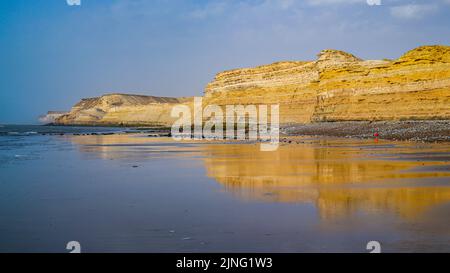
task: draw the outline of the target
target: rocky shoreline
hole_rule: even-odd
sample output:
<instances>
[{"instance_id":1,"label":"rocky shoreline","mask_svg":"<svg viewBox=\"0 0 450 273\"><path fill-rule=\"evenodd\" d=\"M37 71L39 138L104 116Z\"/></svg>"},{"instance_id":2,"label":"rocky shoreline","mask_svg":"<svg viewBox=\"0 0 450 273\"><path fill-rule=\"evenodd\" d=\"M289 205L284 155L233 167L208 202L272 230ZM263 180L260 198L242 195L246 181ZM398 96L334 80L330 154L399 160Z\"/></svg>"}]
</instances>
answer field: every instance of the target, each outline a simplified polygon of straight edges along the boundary
<instances>
[{"instance_id":1,"label":"rocky shoreline","mask_svg":"<svg viewBox=\"0 0 450 273\"><path fill-rule=\"evenodd\" d=\"M416 121L357 121L335 122L322 122L306 124L296 124L282 125L280 129L281 138L289 142L289 137L302 136L336 137L347 138L372 139L376 138L381 139L399 141L434 142L450 142L450 120L418 120ZM170 137L170 128L166 127L128 127L129 131L123 132L107 133L110 134L131 134L136 133L145 134L149 137ZM103 135L103 133L93 133L88 135ZM74 134L78 136L84 134Z\"/></svg>"},{"instance_id":2,"label":"rocky shoreline","mask_svg":"<svg viewBox=\"0 0 450 273\"><path fill-rule=\"evenodd\" d=\"M381 139L399 141L434 142L450 142L450 120L411 120L407 121L356 121L334 122L321 122L305 124L286 124L280 126L280 138L286 142L290 141L289 137L304 136L331 137L349 138L370 139ZM73 135L77 136L92 135L134 134L144 134L150 137L171 137L171 128L164 126L151 127L133 126L128 127L121 127L126 129L115 132L98 132L80 133L48 132L40 133L44 135ZM50 127L58 128L62 126L50 125ZM69 125L61 127L79 127Z\"/></svg>"},{"instance_id":3,"label":"rocky shoreline","mask_svg":"<svg viewBox=\"0 0 450 273\"><path fill-rule=\"evenodd\" d=\"M376 121L372 122L362 121L340 122L326 122L306 124L299 124L283 126L281 129L282 134L288 136L327 136L351 138L377 138L391 140L430 142L450 142L450 120L428 120L426 121Z\"/></svg>"}]
</instances>

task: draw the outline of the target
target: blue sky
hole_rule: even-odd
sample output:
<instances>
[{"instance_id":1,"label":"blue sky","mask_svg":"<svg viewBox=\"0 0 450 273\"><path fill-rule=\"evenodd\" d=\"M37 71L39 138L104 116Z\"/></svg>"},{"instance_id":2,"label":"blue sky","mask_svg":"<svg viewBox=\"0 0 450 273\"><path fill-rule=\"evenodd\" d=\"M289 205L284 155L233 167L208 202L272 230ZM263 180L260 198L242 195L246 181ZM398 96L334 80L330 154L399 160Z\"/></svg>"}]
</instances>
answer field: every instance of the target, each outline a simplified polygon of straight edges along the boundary
<instances>
[{"instance_id":1,"label":"blue sky","mask_svg":"<svg viewBox=\"0 0 450 273\"><path fill-rule=\"evenodd\" d=\"M36 123L37 116L49 110L67 110L82 97L91 97L113 92L134 93L161 96L186 96L201 95L205 86L217 72L233 68L254 66L282 60L313 60L320 50L330 48L344 50L365 59L396 58L409 49L426 44L450 44L450 0L381 0L381 5L369 6L366 0L192 0L81 0L81 6L68 6L65 0L1 0L0 5L0 123Z\"/></svg>"}]
</instances>

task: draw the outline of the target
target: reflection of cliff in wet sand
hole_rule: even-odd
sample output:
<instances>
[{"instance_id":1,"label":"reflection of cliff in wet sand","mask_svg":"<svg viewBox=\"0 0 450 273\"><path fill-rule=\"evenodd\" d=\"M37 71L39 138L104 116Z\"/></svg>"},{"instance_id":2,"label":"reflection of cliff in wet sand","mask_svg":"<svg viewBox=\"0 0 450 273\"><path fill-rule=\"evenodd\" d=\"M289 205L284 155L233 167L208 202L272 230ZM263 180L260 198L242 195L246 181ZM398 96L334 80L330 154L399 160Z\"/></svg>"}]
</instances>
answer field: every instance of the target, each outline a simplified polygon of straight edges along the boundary
<instances>
[{"instance_id":1,"label":"reflection of cliff in wet sand","mask_svg":"<svg viewBox=\"0 0 450 273\"><path fill-rule=\"evenodd\" d=\"M169 138L152 138L130 135L112 135L110 136L76 136L68 138L87 156L91 155L104 159L119 159L150 160L157 157L192 160L199 157L203 162L207 171L207 175L220 183L226 192L231 193L241 199L261 202L302 203L314 204L323 219L332 219L348 216L357 211L370 212L390 212L406 218L416 218L428 209L450 202L450 189L448 182L450 175L450 144L425 144L381 142L376 143L362 140L325 139L313 140L299 137L294 144L282 145L276 152L261 152L257 144L232 144L188 142L175 142Z\"/></svg>"},{"instance_id":2,"label":"reflection of cliff in wet sand","mask_svg":"<svg viewBox=\"0 0 450 273\"><path fill-rule=\"evenodd\" d=\"M335 141L320 144L318 143L281 146L278 151L270 153L260 152L256 145L224 145L205 148L207 156L204 160L209 175L224 185L225 191L230 192L246 200L254 200L274 202L305 202L315 204L323 218L342 216L361 210L368 212L376 210L384 210L394 212L406 217L415 217L428 208L450 201L450 187L443 181L450 176L448 163L449 155L443 161L442 157L450 147L422 149L428 156L427 161L417 161L414 154L408 154L409 147L398 147L387 145L372 146L365 142L360 143ZM398 155L402 155L403 160L394 160ZM442 165L442 172L436 166ZM384 156L376 155L384 152Z\"/></svg>"}]
</instances>

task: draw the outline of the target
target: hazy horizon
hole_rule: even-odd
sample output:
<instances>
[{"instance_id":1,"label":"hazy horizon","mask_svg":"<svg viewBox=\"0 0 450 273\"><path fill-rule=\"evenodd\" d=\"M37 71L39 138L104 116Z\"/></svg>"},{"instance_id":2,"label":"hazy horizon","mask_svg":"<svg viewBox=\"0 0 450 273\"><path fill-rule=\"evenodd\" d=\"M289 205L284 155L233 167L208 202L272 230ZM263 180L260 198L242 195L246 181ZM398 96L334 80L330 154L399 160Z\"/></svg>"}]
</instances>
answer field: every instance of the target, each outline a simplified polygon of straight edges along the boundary
<instances>
[{"instance_id":1,"label":"hazy horizon","mask_svg":"<svg viewBox=\"0 0 450 273\"><path fill-rule=\"evenodd\" d=\"M308 0L304 1L284 0L217 0L213 1L195 0L178 1L158 0L153 1L135 0L81 0L81 6L68 6L65 0L38 1L20 0L9 0L0 2L0 90L0 123L7 124L20 123L35 124L39 115L51 110L66 111L81 98L98 96L107 93L128 93L146 95L174 97L202 95L205 86L219 72L230 69L268 64L278 61L301 60L314 60L321 50L331 48L346 51L364 59L398 58L407 51L422 45L450 44L450 0L381 0L382 6L369 6L366 0Z\"/></svg>"}]
</instances>

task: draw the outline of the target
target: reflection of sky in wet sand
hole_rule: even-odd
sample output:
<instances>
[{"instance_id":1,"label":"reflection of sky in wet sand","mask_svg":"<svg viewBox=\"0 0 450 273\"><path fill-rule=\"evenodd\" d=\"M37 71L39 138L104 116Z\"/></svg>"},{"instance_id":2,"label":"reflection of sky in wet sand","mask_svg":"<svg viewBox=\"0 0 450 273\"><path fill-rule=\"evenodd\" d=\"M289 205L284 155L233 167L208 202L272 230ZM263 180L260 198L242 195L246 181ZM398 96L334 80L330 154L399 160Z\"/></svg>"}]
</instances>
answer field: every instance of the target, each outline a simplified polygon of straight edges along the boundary
<instances>
[{"instance_id":1,"label":"reflection of sky in wet sand","mask_svg":"<svg viewBox=\"0 0 450 273\"><path fill-rule=\"evenodd\" d=\"M153 138L140 135L111 135L109 136L86 136L70 137L70 142L71 141L79 146L79 150L87 156L93 156L104 159L128 159L130 158L138 160L153 159L157 157L179 156L184 153L189 153L189 156L193 156L195 152L200 152L197 143L181 142L175 142L170 139L164 138Z\"/></svg>"},{"instance_id":2,"label":"reflection of sky in wet sand","mask_svg":"<svg viewBox=\"0 0 450 273\"><path fill-rule=\"evenodd\" d=\"M113 136L92 136L74 137L70 140L79 145L80 151L105 159L120 159L130 157L143 159L158 157L172 157L198 158L203 162L209 177L213 178L222 185L224 190L246 201L293 203L307 203L315 205L323 220L349 216L359 211L384 213L389 212L407 219L417 218L430 208L450 202L450 162L450 144L430 144L379 142L360 140L330 139L315 140L301 138L288 145L283 145L275 152L261 152L258 144L232 144L184 142L174 142L170 139L151 138L122 135Z\"/></svg>"}]
</instances>

